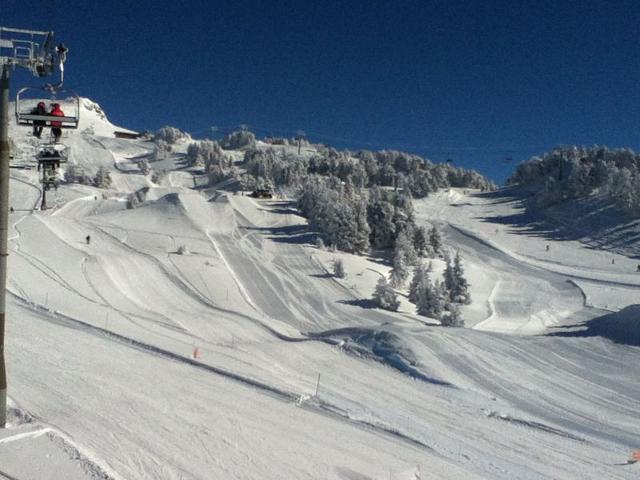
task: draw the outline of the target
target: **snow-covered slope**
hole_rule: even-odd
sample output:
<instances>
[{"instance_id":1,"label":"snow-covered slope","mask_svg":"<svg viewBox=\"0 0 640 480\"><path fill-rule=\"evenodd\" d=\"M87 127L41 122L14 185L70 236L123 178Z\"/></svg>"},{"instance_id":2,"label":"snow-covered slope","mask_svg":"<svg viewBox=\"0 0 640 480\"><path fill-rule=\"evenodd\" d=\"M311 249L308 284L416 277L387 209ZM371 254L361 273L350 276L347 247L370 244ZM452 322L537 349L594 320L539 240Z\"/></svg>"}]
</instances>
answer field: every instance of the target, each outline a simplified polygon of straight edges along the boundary
<instances>
[{"instance_id":1,"label":"snow-covered slope","mask_svg":"<svg viewBox=\"0 0 640 480\"><path fill-rule=\"evenodd\" d=\"M516 207L487 196L450 191L416 203L420 221L441 223L451 244L462 251L475 302L464 311L470 329L444 329L414 315L406 301L398 314L377 310L367 301L377 278L388 270L375 259L323 251L310 245L306 223L286 200L257 200L222 190L197 189L199 172L182 168L179 151L161 167L175 169L157 186L135 168L135 161L152 150L144 141L115 139L108 123L94 109L85 114L94 134L81 128L67 136L76 163L94 172L100 164L113 170L113 189L64 184L54 196L56 208L33 212L39 194L35 171L23 170L12 172L11 256L9 260L7 344L11 425L0 433L0 478L125 478L129 479L230 478L324 478L350 480L408 478L419 468L424 479L634 479L640 474L637 465L621 465L638 445L640 389L634 367L640 359L639 347L610 341L591 326L617 321L601 308L616 310L633 302L640 282L633 274L633 261L619 255L611 266L610 254L587 249L577 242L553 242L499 225ZM337 280L326 272L334 257L344 258L347 278ZM33 142L26 132L13 130L24 163ZM126 209L126 196L144 187L144 201L137 209ZM638 309L629 308L619 314L630 326ZM36 452L28 463L24 451Z\"/></svg>"}]
</instances>

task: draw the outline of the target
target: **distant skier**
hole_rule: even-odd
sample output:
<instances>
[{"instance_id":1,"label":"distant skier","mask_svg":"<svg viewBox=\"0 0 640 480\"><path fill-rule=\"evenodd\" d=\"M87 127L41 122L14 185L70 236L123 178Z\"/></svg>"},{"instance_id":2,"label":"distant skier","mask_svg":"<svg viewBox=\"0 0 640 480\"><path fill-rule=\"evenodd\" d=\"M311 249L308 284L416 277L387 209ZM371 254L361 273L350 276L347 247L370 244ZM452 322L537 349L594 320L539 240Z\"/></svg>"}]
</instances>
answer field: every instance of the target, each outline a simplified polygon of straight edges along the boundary
<instances>
[{"instance_id":1,"label":"distant skier","mask_svg":"<svg viewBox=\"0 0 640 480\"><path fill-rule=\"evenodd\" d=\"M51 121L51 131L54 137L55 143L58 143L60 138L62 134L61 125L62 127L62 122L58 121ZM64 117L65 115L61 109L59 103L54 103L51 110L50 115L60 117Z\"/></svg>"},{"instance_id":2,"label":"distant skier","mask_svg":"<svg viewBox=\"0 0 640 480\"><path fill-rule=\"evenodd\" d=\"M91 238L90 235L87 235L86 238L86 244L89 245L90 243Z\"/></svg>"},{"instance_id":3,"label":"distant skier","mask_svg":"<svg viewBox=\"0 0 640 480\"><path fill-rule=\"evenodd\" d=\"M637 272L640 272L640 265L638 265L637 268Z\"/></svg>"},{"instance_id":4,"label":"distant skier","mask_svg":"<svg viewBox=\"0 0 640 480\"><path fill-rule=\"evenodd\" d=\"M549 251L550 250L550 246L548 245L546 245L546 251Z\"/></svg>"},{"instance_id":5,"label":"distant skier","mask_svg":"<svg viewBox=\"0 0 640 480\"><path fill-rule=\"evenodd\" d=\"M33 135L38 138L41 138L42 130L46 123L44 120L33 120ZM39 102L36 107L31 110L29 114L36 115L48 115L46 110L46 106L44 102Z\"/></svg>"}]
</instances>

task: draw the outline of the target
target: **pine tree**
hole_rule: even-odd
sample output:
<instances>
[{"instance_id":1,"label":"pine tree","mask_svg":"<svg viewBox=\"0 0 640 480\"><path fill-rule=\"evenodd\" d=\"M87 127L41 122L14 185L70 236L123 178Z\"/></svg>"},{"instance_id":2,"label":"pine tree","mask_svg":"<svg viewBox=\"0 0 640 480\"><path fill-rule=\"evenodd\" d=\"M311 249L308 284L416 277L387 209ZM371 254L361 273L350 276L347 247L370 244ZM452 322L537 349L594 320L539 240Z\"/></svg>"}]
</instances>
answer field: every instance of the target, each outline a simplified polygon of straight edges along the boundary
<instances>
[{"instance_id":1,"label":"pine tree","mask_svg":"<svg viewBox=\"0 0 640 480\"><path fill-rule=\"evenodd\" d=\"M394 206L386 199L386 195L384 191L377 187L371 189L369 193L369 199L367 207L367 222L371 229L370 241L373 247L381 249L392 247L396 233L396 227L394 221Z\"/></svg>"},{"instance_id":2,"label":"pine tree","mask_svg":"<svg viewBox=\"0 0 640 480\"><path fill-rule=\"evenodd\" d=\"M443 274L444 280L444 286L448 293L449 298L453 297L452 296L452 292L456 289L455 288L456 279L455 281L454 271L451 259L448 255L445 255L445 259L446 265L445 270Z\"/></svg>"},{"instance_id":3,"label":"pine tree","mask_svg":"<svg viewBox=\"0 0 640 480\"><path fill-rule=\"evenodd\" d=\"M408 300L413 303L416 304L418 300L418 291L420 284L423 280L425 276L428 276L432 271L433 269L431 261L426 265L423 263L419 264L415 269L409 289Z\"/></svg>"},{"instance_id":4,"label":"pine tree","mask_svg":"<svg viewBox=\"0 0 640 480\"><path fill-rule=\"evenodd\" d=\"M393 267L390 274L390 281L391 285L395 288L399 288L403 286L407 279L409 274L408 268L405 259L406 255L404 251L401 246L397 246L394 248L393 263Z\"/></svg>"},{"instance_id":5,"label":"pine tree","mask_svg":"<svg viewBox=\"0 0 640 480\"><path fill-rule=\"evenodd\" d=\"M401 231L395 241L395 248L402 251L404 256L404 260L407 265L414 265L417 261L417 254L413 242L409 237L405 231Z\"/></svg>"},{"instance_id":6,"label":"pine tree","mask_svg":"<svg viewBox=\"0 0 640 480\"><path fill-rule=\"evenodd\" d=\"M438 229L434 225L429 232L429 243L435 255L442 255L442 240L441 235Z\"/></svg>"},{"instance_id":7,"label":"pine tree","mask_svg":"<svg viewBox=\"0 0 640 480\"><path fill-rule=\"evenodd\" d=\"M98 170L94 179L94 184L99 188L110 188L112 181L110 174L110 172L101 166Z\"/></svg>"},{"instance_id":8,"label":"pine tree","mask_svg":"<svg viewBox=\"0 0 640 480\"><path fill-rule=\"evenodd\" d=\"M457 252L453 264L452 272L454 283L453 288L449 289L451 300L458 303L467 304L471 304L471 297L468 289L469 285L465 277L461 259L459 252Z\"/></svg>"},{"instance_id":9,"label":"pine tree","mask_svg":"<svg viewBox=\"0 0 640 480\"><path fill-rule=\"evenodd\" d=\"M399 304L396 293L387 281L386 277L382 276L377 283L375 290L373 294L373 298L377 306L386 310L397 311Z\"/></svg>"},{"instance_id":10,"label":"pine tree","mask_svg":"<svg viewBox=\"0 0 640 480\"><path fill-rule=\"evenodd\" d=\"M446 288L441 280L437 280L434 284L434 304L433 308L434 312L434 318L441 319L444 311L448 300L448 296Z\"/></svg>"},{"instance_id":11,"label":"pine tree","mask_svg":"<svg viewBox=\"0 0 640 480\"><path fill-rule=\"evenodd\" d=\"M417 255L423 257L428 256L431 252L430 246L428 242L426 229L422 226L418 226L414 229L413 236L413 244Z\"/></svg>"},{"instance_id":12,"label":"pine tree","mask_svg":"<svg viewBox=\"0 0 640 480\"><path fill-rule=\"evenodd\" d=\"M367 221L367 207L365 198L361 197L357 202L355 206L355 222L354 247L356 252L365 252L369 250L370 245L369 238L371 230Z\"/></svg>"},{"instance_id":13,"label":"pine tree","mask_svg":"<svg viewBox=\"0 0 640 480\"><path fill-rule=\"evenodd\" d=\"M408 300L415 304L418 298L418 287L426 271L426 266L421 262L414 270L414 274L409 287Z\"/></svg>"},{"instance_id":14,"label":"pine tree","mask_svg":"<svg viewBox=\"0 0 640 480\"><path fill-rule=\"evenodd\" d=\"M416 305L418 314L424 316L436 319L439 319L444 309L443 289L440 282L432 283L429 274L425 271L417 286L417 300Z\"/></svg>"}]
</instances>

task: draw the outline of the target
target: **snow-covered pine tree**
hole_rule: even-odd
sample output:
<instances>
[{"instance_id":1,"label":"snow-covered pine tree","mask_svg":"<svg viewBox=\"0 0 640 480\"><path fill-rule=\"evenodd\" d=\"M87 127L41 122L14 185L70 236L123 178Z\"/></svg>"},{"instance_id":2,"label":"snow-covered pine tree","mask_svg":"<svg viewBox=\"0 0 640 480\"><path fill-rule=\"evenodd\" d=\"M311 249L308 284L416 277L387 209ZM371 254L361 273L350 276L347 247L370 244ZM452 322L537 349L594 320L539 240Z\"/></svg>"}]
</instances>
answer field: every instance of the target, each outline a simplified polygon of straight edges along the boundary
<instances>
[{"instance_id":1,"label":"snow-covered pine tree","mask_svg":"<svg viewBox=\"0 0 640 480\"><path fill-rule=\"evenodd\" d=\"M346 275L344 268L344 265L342 259L334 259L333 262L333 272L335 277L340 278L344 278Z\"/></svg>"},{"instance_id":2,"label":"snow-covered pine tree","mask_svg":"<svg viewBox=\"0 0 640 480\"><path fill-rule=\"evenodd\" d=\"M369 238L371 230L367 221L367 208L366 199L363 194L356 201L354 208L355 218L354 246L356 252L365 252L369 250L370 245Z\"/></svg>"},{"instance_id":3,"label":"snow-covered pine tree","mask_svg":"<svg viewBox=\"0 0 640 480\"><path fill-rule=\"evenodd\" d=\"M459 252L457 252L453 262L452 272L453 278L453 286L449 289L450 299L455 302L463 304L471 304L471 297L468 289L469 285L464 275L464 271L461 258Z\"/></svg>"},{"instance_id":4,"label":"snow-covered pine tree","mask_svg":"<svg viewBox=\"0 0 640 480\"><path fill-rule=\"evenodd\" d=\"M384 191L377 186L369 190L369 200L367 208L367 216L368 224L371 229L371 243L374 248L382 249L391 247L396 234L396 227L394 221L394 206L387 200Z\"/></svg>"},{"instance_id":5,"label":"snow-covered pine tree","mask_svg":"<svg viewBox=\"0 0 640 480\"><path fill-rule=\"evenodd\" d=\"M401 231L397 237L395 241L395 248L402 251L404 256L404 260L407 265L414 265L417 261L417 254L413 242L409 237L405 231Z\"/></svg>"},{"instance_id":6,"label":"snow-covered pine tree","mask_svg":"<svg viewBox=\"0 0 640 480\"><path fill-rule=\"evenodd\" d=\"M444 288L448 291L448 297L451 297L451 293L455 288L455 280L452 261L449 255L445 253L444 259L446 263L446 267L443 273Z\"/></svg>"},{"instance_id":7,"label":"snow-covered pine tree","mask_svg":"<svg viewBox=\"0 0 640 480\"><path fill-rule=\"evenodd\" d=\"M435 225L434 225L429 232L429 243L435 255L442 255L442 238L440 232Z\"/></svg>"},{"instance_id":8,"label":"snow-covered pine tree","mask_svg":"<svg viewBox=\"0 0 640 480\"><path fill-rule=\"evenodd\" d=\"M422 226L417 226L413 232L413 244L417 255L421 257L431 256L431 249L430 245L428 241L426 229Z\"/></svg>"},{"instance_id":9,"label":"snow-covered pine tree","mask_svg":"<svg viewBox=\"0 0 640 480\"><path fill-rule=\"evenodd\" d=\"M416 304L418 300L418 289L420 284L423 280L425 276L428 276L432 271L433 269L431 261L427 264L421 263L415 268L413 277L410 284L408 298L410 302Z\"/></svg>"},{"instance_id":10,"label":"snow-covered pine tree","mask_svg":"<svg viewBox=\"0 0 640 480\"><path fill-rule=\"evenodd\" d=\"M439 319L444 309L444 291L440 282L433 284L431 281L428 271L425 271L417 286L417 300L416 305L418 314L424 316L436 319Z\"/></svg>"},{"instance_id":11,"label":"snow-covered pine tree","mask_svg":"<svg viewBox=\"0 0 640 480\"><path fill-rule=\"evenodd\" d=\"M417 302L418 294L418 286L420 283L427 267L422 262L415 267L413 276L409 287L408 300L414 304Z\"/></svg>"},{"instance_id":12,"label":"snow-covered pine tree","mask_svg":"<svg viewBox=\"0 0 640 480\"><path fill-rule=\"evenodd\" d=\"M397 245L394 249L393 259L392 261L393 267L390 273L390 284L395 288L399 288L403 286L409 275L409 270L405 258L406 258L406 254L401 245Z\"/></svg>"},{"instance_id":13,"label":"snow-covered pine tree","mask_svg":"<svg viewBox=\"0 0 640 480\"><path fill-rule=\"evenodd\" d=\"M110 174L110 172L101 166L98 170L94 179L94 184L99 188L110 188L112 181Z\"/></svg>"},{"instance_id":14,"label":"snow-covered pine tree","mask_svg":"<svg viewBox=\"0 0 640 480\"><path fill-rule=\"evenodd\" d=\"M378 281L373 294L373 299L377 306L383 309L393 311L397 311L399 304L396 292L394 290L389 284L386 277L382 276L379 281Z\"/></svg>"},{"instance_id":15,"label":"snow-covered pine tree","mask_svg":"<svg viewBox=\"0 0 640 480\"><path fill-rule=\"evenodd\" d=\"M153 161L159 161L164 160L169 157L168 151L169 152L171 147L167 142L161 139L155 139L155 146L153 154Z\"/></svg>"}]
</instances>

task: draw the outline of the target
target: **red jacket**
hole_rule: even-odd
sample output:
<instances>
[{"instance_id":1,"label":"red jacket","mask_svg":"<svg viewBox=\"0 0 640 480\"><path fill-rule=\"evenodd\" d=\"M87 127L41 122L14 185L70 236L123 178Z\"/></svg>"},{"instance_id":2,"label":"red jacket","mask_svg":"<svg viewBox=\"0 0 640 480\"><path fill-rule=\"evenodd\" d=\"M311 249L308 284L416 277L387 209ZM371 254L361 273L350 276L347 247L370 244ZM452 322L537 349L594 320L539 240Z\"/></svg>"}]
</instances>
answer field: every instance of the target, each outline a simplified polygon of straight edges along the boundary
<instances>
[{"instance_id":1,"label":"red jacket","mask_svg":"<svg viewBox=\"0 0 640 480\"><path fill-rule=\"evenodd\" d=\"M55 116L64 117L65 115L63 111L61 110L59 106L58 107L54 107L50 113L50 115ZM52 127L60 127L62 124L62 122L54 121L50 121Z\"/></svg>"}]
</instances>

